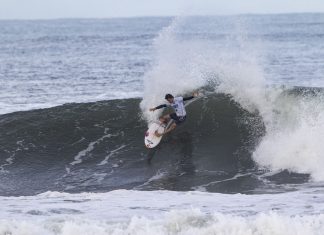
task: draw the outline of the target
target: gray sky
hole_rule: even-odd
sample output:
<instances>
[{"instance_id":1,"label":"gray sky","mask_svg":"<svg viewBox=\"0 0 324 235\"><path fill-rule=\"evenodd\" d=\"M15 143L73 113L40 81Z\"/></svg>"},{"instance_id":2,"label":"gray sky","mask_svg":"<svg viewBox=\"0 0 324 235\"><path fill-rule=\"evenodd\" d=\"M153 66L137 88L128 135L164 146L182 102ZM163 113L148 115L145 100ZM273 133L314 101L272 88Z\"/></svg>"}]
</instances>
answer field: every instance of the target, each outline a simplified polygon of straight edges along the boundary
<instances>
[{"instance_id":1,"label":"gray sky","mask_svg":"<svg viewBox=\"0 0 324 235\"><path fill-rule=\"evenodd\" d=\"M99 18L118 17L141 16L187 15L203 15L205 14L212 15L250 13L270 13L305 12L324 12L324 0L0 0L0 19L21 19L76 18Z\"/></svg>"}]
</instances>

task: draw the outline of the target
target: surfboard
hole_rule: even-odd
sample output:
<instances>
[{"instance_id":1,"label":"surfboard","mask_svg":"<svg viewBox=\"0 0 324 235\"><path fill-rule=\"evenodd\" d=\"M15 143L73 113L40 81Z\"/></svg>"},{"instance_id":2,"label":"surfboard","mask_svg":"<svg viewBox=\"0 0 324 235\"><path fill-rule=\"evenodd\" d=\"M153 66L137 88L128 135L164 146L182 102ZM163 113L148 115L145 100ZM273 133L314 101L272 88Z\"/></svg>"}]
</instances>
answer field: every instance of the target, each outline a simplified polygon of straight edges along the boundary
<instances>
[{"instance_id":1,"label":"surfboard","mask_svg":"<svg viewBox=\"0 0 324 235\"><path fill-rule=\"evenodd\" d=\"M144 140L146 148L153 148L157 146L160 142L162 138L162 136L159 137L155 135L155 132L158 131L158 133L162 134L165 130L167 127L167 125L158 121L150 124L148 130L146 131Z\"/></svg>"}]
</instances>

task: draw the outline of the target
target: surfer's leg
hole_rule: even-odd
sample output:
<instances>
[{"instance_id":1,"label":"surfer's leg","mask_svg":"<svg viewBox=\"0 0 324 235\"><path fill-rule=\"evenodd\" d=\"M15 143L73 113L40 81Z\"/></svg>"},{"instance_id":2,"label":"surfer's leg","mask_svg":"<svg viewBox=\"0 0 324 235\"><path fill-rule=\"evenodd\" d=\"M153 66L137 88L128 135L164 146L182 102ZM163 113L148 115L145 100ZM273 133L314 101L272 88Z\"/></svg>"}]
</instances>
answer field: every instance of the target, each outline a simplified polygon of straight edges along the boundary
<instances>
[{"instance_id":1,"label":"surfer's leg","mask_svg":"<svg viewBox=\"0 0 324 235\"><path fill-rule=\"evenodd\" d=\"M178 117L176 114L177 113L171 113L170 115L169 113L169 118L175 120L173 121L178 121L179 118Z\"/></svg>"},{"instance_id":2,"label":"surfer's leg","mask_svg":"<svg viewBox=\"0 0 324 235\"><path fill-rule=\"evenodd\" d=\"M176 123L172 123L168 129L163 132L165 133L158 133L158 131L155 131L155 135L158 137L160 137L170 132L176 128L177 124Z\"/></svg>"},{"instance_id":3,"label":"surfer's leg","mask_svg":"<svg viewBox=\"0 0 324 235\"><path fill-rule=\"evenodd\" d=\"M164 134L158 133L156 130L155 134L157 137L161 137L161 136L166 134L174 130L177 126L178 125L179 125L184 122L186 117L185 116L183 117L179 117L175 114L177 113L172 113L164 116L163 117L163 118L167 118L172 119L174 120L174 124L173 122L168 129L164 131L166 132L162 133Z\"/></svg>"},{"instance_id":4,"label":"surfer's leg","mask_svg":"<svg viewBox=\"0 0 324 235\"><path fill-rule=\"evenodd\" d=\"M173 114L170 114L171 119L173 119L177 125L180 125L185 122L186 118L186 116L177 116L176 113L171 113Z\"/></svg>"},{"instance_id":5,"label":"surfer's leg","mask_svg":"<svg viewBox=\"0 0 324 235\"><path fill-rule=\"evenodd\" d=\"M170 132L176 128L177 124L176 123L172 123L170 126L163 134L166 134Z\"/></svg>"}]
</instances>

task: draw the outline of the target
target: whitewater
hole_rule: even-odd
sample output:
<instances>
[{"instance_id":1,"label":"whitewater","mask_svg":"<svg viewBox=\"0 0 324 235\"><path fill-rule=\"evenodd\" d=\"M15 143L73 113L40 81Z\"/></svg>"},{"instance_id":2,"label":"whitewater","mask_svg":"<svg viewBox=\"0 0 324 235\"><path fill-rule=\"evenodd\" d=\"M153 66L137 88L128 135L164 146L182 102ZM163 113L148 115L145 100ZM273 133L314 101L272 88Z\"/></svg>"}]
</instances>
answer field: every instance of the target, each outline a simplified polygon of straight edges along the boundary
<instances>
[{"instance_id":1,"label":"whitewater","mask_svg":"<svg viewBox=\"0 0 324 235\"><path fill-rule=\"evenodd\" d=\"M324 102L323 98L324 14L237 15L235 16L77 20L23 21L0 21L0 86L3 91L0 96L0 204L0 234L319 234L324 230L323 172ZM147 110L162 103L165 93L185 95L198 90L202 97L187 107L188 121L171 135L164 138L159 148L148 152L143 145L143 134L149 123L161 113Z\"/></svg>"},{"instance_id":2,"label":"whitewater","mask_svg":"<svg viewBox=\"0 0 324 235\"><path fill-rule=\"evenodd\" d=\"M11 208L11 211L3 211L1 216L7 216L6 220L0 221L0 231L4 234L8 233L17 234L321 234L324 227L322 214L324 209L323 201L319 195L323 193L312 190L282 194L268 195L243 195L239 194L233 195L192 192L150 191L152 192L118 190L107 193L100 193L94 194L90 193L72 194L49 192L32 197L0 198L2 206L6 209ZM14 214L10 205L15 203ZM149 201L148 198L155 198Z\"/></svg>"}]
</instances>

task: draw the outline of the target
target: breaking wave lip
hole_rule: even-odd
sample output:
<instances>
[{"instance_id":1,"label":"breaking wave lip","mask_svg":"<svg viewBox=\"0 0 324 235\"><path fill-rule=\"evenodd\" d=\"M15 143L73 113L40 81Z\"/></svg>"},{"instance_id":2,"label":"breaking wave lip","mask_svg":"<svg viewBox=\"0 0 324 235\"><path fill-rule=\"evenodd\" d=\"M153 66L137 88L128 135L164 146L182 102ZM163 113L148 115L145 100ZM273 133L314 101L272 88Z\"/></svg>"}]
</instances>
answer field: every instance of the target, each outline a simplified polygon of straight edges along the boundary
<instances>
[{"instance_id":1,"label":"breaking wave lip","mask_svg":"<svg viewBox=\"0 0 324 235\"><path fill-rule=\"evenodd\" d=\"M324 136L324 94L322 88L311 88L295 87L297 88L281 91L273 101L273 109L271 113L271 117L265 125L267 130L265 135L260 142L253 154L253 159L261 166L268 167L274 171L286 169L292 172L297 172L303 174L310 174L311 179L315 181L324 181L324 175L321 168L324 164L323 155L324 149L320 141Z\"/></svg>"},{"instance_id":2,"label":"breaking wave lip","mask_svg":"<svg viewBox=\"0 0 324 235\"><path fill-rule=\"evenodd\" d=\"M264 132L257 145L250 149L253 153L252 157L257 167L273 171L286 170L302 174L308 174L313 181L324 181L324 174L321 168L324 164L323 156L324 150L321 141L324 137L324 98L322 88L302 87L298 88L276 87L273 83L276 79L266 74L263 65L263 56L263 38L251 37L249 29L249 23L247 19L238 16L231 19L228 23L232 33L223 41L185 38L181 35L189 25L190 20L183 17L175 18L170 25L162 30L154 42L155 56L154 66L147 72L144 78L144 90L141 105L143 115L146 120L156 119L157 113L148 112L148 108L156 104L165 93L183 94L204 86L209 86L211 92L227 94L241 107L251 113L257 113L264 123Z\"/></svg>"}]
</instances>

